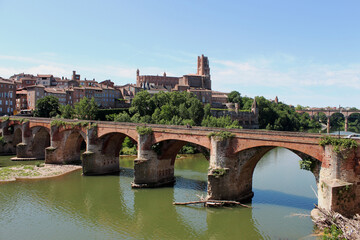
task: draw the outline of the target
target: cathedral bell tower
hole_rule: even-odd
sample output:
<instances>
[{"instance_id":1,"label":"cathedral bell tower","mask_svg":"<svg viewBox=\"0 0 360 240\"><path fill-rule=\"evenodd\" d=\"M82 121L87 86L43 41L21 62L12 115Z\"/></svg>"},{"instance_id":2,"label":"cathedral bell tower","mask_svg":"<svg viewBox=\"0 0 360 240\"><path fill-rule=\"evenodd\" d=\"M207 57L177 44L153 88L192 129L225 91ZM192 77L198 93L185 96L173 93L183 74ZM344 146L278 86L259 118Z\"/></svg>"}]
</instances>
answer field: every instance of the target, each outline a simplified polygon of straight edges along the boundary
<instances>
[{"instance_id":1,"label":"cathedral bell tower","mask_svg":"<svg viewBox=\"0 0 360 240\"><path fill-rule=\"evenodd\" d=\"M197 75L210 76L210 71L208 57L206 57L203 55L199 56L198 56L197 73Z\"/></svg>"}]
</instances>

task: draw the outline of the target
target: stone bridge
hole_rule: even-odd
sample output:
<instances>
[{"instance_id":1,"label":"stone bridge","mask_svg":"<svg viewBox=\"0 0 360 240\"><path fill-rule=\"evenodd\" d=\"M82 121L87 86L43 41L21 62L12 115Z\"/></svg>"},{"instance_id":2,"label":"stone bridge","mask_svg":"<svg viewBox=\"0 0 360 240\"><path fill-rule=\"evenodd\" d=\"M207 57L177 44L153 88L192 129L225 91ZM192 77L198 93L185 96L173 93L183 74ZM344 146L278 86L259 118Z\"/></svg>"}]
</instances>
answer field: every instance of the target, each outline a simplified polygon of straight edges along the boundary
<instances>
[{"instance_id":1,"label":"stone bridge","mask_svg":"<svg viewBox=\"0 0 360 240\"><path fill-rule=\"evenodd\" d=\"M119 171L119 153L123 141L126 136L136 142L138 151L134 166L134 178L133 187L159 187L173 184L175 180L174 175L174 163L178 152L185 144L190 143L195 145L209 153L208 188L207 198L215 200L233 200L244 201L252 199L252 178L255 167L259 160L273 148L280 147L288 149L304 159L313 161L312 170L318 186L318 206L337 211L349 216L360 211L360 166L360 152L359 148L336 153L331 145L323 146L318 145L322 135L315 134L292 132L282 132L259 130L243 130L211 128L158 125L145 125L153 130L145 135L140 135L137 130L137 126L144 126L144 124L106 122L82 122L71 120L56 120L37 118L18 119L14 118L1 120L2 133L9 151L16 151L17 159L23 160L30 159L45 159L45 163L60 164L67 164L77 162L82 162L84 175L91 175L108 174ZM228 138L222 138L211 133L227 130L234 135ZM86 146L85 152L81 153L81 145Z\"/></svg>"},{"instance_id":2,"label":"stone bridge","mask_svg":"<svg viewBox=\"0 0 360 240\"><path fill-rule=\"evenodd\" d=\"M308 113L312 119L316 114L323 113L326 115L327 119L327 133L331 132L330 131L330 117L334 114L339 113L343 115L345 119L344 130L347 131L348 131L348 119L350 116L351 115L355 113L360 113L360 111L356 111L341 109L318 109L302 110L298 110L295 112L302 113Z\"/></svg>"}]
</instances>

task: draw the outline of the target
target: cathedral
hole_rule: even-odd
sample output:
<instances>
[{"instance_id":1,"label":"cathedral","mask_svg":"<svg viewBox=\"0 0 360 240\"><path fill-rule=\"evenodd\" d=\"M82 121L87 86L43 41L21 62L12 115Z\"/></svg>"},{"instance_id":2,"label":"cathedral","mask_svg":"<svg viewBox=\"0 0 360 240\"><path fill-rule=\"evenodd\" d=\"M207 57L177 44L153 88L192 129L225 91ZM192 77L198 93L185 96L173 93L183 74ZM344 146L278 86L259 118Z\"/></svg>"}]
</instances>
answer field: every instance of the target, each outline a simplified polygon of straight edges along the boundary
<instances>
[{"instance_id":1,"label":"cathedral","mask_svg":"<svg viewBox=\"0 0 360 240\"><path fill-rule=\"evenodd\" d=\"M197 74L188 74L181 77L172 77L168 76L164 72L163 76L153 75L140 75L139 69L137 70L136 79L136 86L150 91L187 91L192 92L205 104L212 103L212 99L211 82L209 62L208 57L202 55L198 56L197 67Z\"/></svg>"}]
</instances>

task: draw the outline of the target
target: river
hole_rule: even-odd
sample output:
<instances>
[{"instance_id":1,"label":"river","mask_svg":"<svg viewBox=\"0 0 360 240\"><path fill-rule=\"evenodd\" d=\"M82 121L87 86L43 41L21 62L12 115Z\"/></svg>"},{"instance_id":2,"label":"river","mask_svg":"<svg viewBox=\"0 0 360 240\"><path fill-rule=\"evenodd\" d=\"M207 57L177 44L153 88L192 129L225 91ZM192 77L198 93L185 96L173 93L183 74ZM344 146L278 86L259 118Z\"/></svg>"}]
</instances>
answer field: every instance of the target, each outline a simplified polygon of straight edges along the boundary
<instances>
[{"instance_id":1,"label":"river","mask_svg":"<svg viewBox=\"0 0 360 240\"><path fill-rule=\"evenodd\" d=\"M206 196L208 161L201 155L187 155L175 161L176 186L172 187L153 189L130 189L133 178L133 157L122 157L120 161L121 170L120 174L105 176L82 176L80 170L59 178L0 184L0 239L8 240L70 239L217 239L312 239L313 227L310 217L293 216L296 214L309 214L317 200L311 186L316 190L315 178L310 172L299 169L298 157L287 149L277 148L265 155L256 167L253 180L253 190L255 194L251 205L252 209L240 207L212 208L205 208L201 206L173 206L173 202L198 200L197 194ZM0 166L19 164L9 161L10 157L0 157Z\"/></svg>"}]
</instances>

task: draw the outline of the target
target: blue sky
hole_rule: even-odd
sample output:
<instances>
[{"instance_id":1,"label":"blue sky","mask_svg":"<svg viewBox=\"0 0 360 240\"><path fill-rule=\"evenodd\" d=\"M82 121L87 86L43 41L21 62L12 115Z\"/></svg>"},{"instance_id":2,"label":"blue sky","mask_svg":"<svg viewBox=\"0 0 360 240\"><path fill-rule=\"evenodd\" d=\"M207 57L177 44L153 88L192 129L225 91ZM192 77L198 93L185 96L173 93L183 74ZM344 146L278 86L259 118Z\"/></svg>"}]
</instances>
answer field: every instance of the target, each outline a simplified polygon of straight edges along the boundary
<instances>
[{"instance_id":1,"label":"blue sky","mask_svg":"<svg viewBox=\"0 0 360 240\"><path fill-rule=\"evenodd\" d=\"M0 76L6 78L18 72L49 74L70 77L73 69L79 72L83 78L101 80L110 79L119 85L135 82L135 72L138 67L141 74L162 74L165 70L168 75L177 76L196 72L196 56L203 54L209 57L213 89L228 92L236 89L244 96L264 96L273 100L277 95L279 100L288 104L318 107L334 106L355 107L360 108L360 1L309 1L305 0L299 1L250 1L174 0L84 1L68 0L56 1L48 0L44 1L0 0Z\"/></svg>"}]
</instances>

